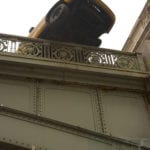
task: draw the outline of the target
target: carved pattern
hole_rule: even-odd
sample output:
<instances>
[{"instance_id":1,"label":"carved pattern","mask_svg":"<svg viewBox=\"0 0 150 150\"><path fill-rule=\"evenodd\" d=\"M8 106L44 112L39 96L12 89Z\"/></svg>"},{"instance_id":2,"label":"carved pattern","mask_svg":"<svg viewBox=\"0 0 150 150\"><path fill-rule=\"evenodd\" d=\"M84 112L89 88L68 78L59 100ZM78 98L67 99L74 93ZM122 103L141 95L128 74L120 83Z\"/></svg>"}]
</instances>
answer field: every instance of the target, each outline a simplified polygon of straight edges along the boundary
<instances>
[{"instance_id":1,"label":"carved pattern","mask_svg":"<svg viewBox=\"0 0 150 150\"><path fill-rule=\"evenodd\" d=\"M21 43L18 49L18 52L22 53L20 54L35 56L40 56L42 51L42 45L41 45L37 43Z\"/></svg>"},{"instance_id":2,"label":"carved pattern","mask_svg":"<svg viewBox=\"0 0 150 150\"><path fill-rule=\"evenodd\" d=\"M75 53L75 49L74 51L72 47L66 47L62 45L56 44L58 45L52 45L51 48L52 52L51 50L52 54L52 59L57 59L69 61L75 61L75 56L76 58Z\"/></svg>"},{"instance_id":3,"label":"carved pattern","mask_svg":"<svg viewBox=\"0 0 150 150\"><path fill-rule=\"evenodd\" d=\"M6 40L2 40L1 38L0 43L0 52L2 52L6 51L8 47L7 46L7 41Z\"/></svg>"},{"instance_id":4,"label":"carved pattern","mask_svg":"<svg viewBox=\"0 0 150 150\"><path fill-rule=\"evenodd\" d=\"M120 56L118 57L117 58L117 62L116 60L115 64L118 68L131 69L137 69L136 64L135 62L137 61L133 58L131 58L127 56Z\"/></svg>"},{"instance_id":5,"label":"carved pattern","mask_svg":"<svg viewBox=\"0 0 150 150\"><path fill-rule=\"evenodd\" d=\"M119 68L127 70L137 70L139 71L141 69L138 62L137 64L138 59L136 54L126 53L111 50L107 49L102 49L91 47L77 45L60 43L58 42L53 42L44 40L34 39L34 40L27 38L17 37L17 38L12 36L0 35L0 52L13 52L17 54L28 55L30 55L36 57L44 57L44 58L60 60L71 62L88 64L114 68Z\"/></svg>"},{"instance_id":6,"label":"carved pattern","mask_svg":"<svg viewBox=\"0 0 150 150\"><path fill-rule=\"evenodd\" d=\"M89 63L94 64L105 65L109 66L113 66L117 60L117 57L115 55L103 53L104 52L92 52L88 55L88 59L87 59Z\"/></svg>"}]
</instances>

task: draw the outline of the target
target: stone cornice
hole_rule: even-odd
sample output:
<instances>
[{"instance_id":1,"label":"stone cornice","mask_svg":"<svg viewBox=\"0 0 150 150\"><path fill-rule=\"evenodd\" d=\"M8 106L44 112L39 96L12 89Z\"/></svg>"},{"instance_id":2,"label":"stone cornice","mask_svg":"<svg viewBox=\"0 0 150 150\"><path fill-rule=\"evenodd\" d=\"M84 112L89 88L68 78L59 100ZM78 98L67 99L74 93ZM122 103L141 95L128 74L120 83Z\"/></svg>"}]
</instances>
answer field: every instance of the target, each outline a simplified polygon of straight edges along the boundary
<instances>
[{"instance_id":1,"label":"stone cornice","mask_svg":"<svg viewBox=\"0 0 150 150\"><path fill-rule=\"evenodd\" d=\"M70 83L75 83L93 86L101 86L115 88L123 88L133 90L145 90L145 81L149 75L146 71L146 67L144 63L142 55L139 53L133 53L123 52L106 49L68 43L64 43L30 38L8 35L4 34L0 34L0 75L6 75L29 78L34 78L46 80L53 80ZM130 80L129 84L126 83Z\"/></svg>"},{"instance_id":2,"label":"stone cornice","mask_svg":"<svg viewBox=\"0 0 150 150\"><path fill-rule=\"evenodd\" d=\"M142 44L144 40L148 39L150 35L150 1L148 0L146 3L144 8L142 12L138 18L128 38L122 50L122 51L131 52L136 51L136 50L139 46L140 45Z\"/></svg>"},{"instance_id":3,"label":"stone cornice","mask_svg":"<svg viewBox=\"0 0 150 150\"><path fill-rule=\"evenodd\" d=\"M101 67L112 69L120 69L126 71L145 71L145 66L143 63L143 59L140 54L136 53L133 53L123 52L107 49L88 46L84 45L80 45L68 43L57 42L44 40L27 38L23 37L8 35L4 34L0 34L0 52L6 54L12 54L21 55L25 57L26 57L30 56L34 58L41 58L44 60L46 59L58 61L62 60L64 62L80 64L93 66L94 67L95 65Z\"/></svg>"},{"instance_id":4,"label":"stone cornice","mask_svg":"<svg viewBox=\"0 0 150 150\"><path fill-rule=\"evenodd\" d=\"M104 67L100 67L96 65L92 65L77 63L70 62L59 60L59 61L47 59L33 57L31 56L21 56L14 54L9 54L1 53L0 56L0 74L2 75L6 75L22 77L34 78L48 80L52 80L57 81L74 83L90 85L97 86L106 86L111 87L126 88L136 90L145 90L145 85L144 81L148 78L149 74L147 72L127 71L119 69L108 68ZM129 84L125 84L129 81L127 80L131 80Z\"/></svg>"}]
</instances>

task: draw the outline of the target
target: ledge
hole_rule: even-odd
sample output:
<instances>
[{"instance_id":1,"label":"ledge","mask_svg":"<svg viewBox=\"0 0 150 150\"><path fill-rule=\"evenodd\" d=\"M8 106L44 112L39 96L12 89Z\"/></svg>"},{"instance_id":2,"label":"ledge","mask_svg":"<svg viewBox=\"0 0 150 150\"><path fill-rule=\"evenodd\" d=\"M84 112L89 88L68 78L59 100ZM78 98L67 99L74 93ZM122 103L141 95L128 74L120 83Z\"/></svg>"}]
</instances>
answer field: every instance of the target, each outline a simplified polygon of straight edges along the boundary
<instances>
[{"instance_id":1,"label":"ledge","mask_svg":"<svg viewBox=\"0 0 150 150\"><path fill-rule=\"evenodd\" d=\"M12 35L0 34L0 74L3 75L17 76L24 77L41 79L46 80L53 80L72 83L89 85L94 86L102 86L112 88L123 88L131 90L136 90L145 91L145 82L149 75L146 71L145 65L141 54L137 53L130 53L117 51L108 49L98 48L90 46L81 45L68 43L56 42L52 41L15 36Z\"/></svg>"},{"instance_id":2,"label":"ledge","mask_svg":"<svg viewBox=\"0 0 150 150\"><path fill-rule=\"evenodd\" d=\"M121 69L117 69L95 65L70 62L67 61L50 59L36 57L30 56L19 55L12 53L0 53L0 74L6 75L10 75L26 77L42 79L49 80L54 80L66 82L75 82L81 84L87 84L100 86L107 86L123 88L135 89L144 90L144 82L148 77L149 74L147 72L133 71L126 71Z\"/></svg>"}]
</instances>

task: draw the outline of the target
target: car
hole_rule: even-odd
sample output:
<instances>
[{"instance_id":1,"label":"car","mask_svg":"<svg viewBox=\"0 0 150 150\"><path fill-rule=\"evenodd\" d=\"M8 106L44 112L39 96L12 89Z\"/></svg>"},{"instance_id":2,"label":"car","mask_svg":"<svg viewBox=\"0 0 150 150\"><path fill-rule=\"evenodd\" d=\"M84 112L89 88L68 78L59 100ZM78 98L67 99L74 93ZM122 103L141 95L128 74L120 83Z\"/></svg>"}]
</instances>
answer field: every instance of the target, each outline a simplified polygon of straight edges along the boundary
<instances>
[{"instance_id":1,"label":"car","mask_svg":"<svg viewBox=\"0 0 150 150\"><path fill-rule=\"evenodd\" d=\"M115 16L114 14L109 7L100 0L60 0L50 9L46 15L35 28L31 28L29 35L29 37L34 38L39 38L48 40L52 40L64 42L68 42L92 46L97 46L97 47L101 44L101 40L99 38L102 34L107 33L109 33L115 22Z\"/></svg>"}]
</instances>

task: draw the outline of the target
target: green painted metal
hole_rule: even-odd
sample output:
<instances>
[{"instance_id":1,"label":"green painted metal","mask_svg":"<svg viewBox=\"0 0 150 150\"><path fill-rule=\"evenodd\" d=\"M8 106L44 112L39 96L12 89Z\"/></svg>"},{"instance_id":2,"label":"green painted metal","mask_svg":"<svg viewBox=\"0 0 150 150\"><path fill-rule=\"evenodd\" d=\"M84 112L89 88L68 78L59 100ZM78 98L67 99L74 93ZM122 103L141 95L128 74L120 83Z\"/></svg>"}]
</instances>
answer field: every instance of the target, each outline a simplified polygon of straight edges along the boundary
<instances>
[{"instance_id":1,"label":"green painted metal","mask_svg":"<svg viewBox=\"0 0 150 150\"><path fill-rule=\"evenodd\" d=\"M97 149L116 150L132 150L149 149L150 145L149 96L149 82L144 82L149 80L149 73L146 71L141 54L133 53L126 53L110 50L71 44L48 41L37 39L33 39L15 36L0 34L0 123L0 142L8 143L30 149L36 147L36 150L51 150L66 149L64 150L88 149L99 150Z\"/></svg>"}]
</instances>

